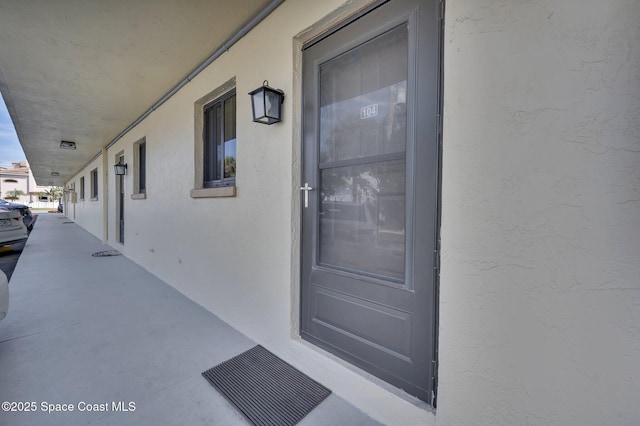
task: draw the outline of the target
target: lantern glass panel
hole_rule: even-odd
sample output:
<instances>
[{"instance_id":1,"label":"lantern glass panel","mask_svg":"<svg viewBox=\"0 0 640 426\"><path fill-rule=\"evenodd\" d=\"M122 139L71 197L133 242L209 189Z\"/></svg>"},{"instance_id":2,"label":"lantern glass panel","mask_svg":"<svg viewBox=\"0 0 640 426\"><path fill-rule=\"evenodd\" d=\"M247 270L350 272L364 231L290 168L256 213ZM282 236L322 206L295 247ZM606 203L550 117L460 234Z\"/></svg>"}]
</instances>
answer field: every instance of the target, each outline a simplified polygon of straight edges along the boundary
<instances>
[{"instance_id":1,"label":"lantern glass panel","mask_svg":"<svg viewBox=\"0 0 640 426\"><path fill-rule=\"evenodd\" d=\"M267 91L266 94L266 99L265 103L266 109L266 114L269 118L280 119L280 96L277 92Z\"/></svg>"},{"instance_id":2,"label":"lantern glass panel","mask_svg":"<svg viewBox=\"0 0 640 426\"><path fill-rule=\"evenodd\" d=\"M260 90L252 94L252 98L253 112L254 119L258 119L265 116L265 111L264 90Z\"/></svg>"}]
</instances>

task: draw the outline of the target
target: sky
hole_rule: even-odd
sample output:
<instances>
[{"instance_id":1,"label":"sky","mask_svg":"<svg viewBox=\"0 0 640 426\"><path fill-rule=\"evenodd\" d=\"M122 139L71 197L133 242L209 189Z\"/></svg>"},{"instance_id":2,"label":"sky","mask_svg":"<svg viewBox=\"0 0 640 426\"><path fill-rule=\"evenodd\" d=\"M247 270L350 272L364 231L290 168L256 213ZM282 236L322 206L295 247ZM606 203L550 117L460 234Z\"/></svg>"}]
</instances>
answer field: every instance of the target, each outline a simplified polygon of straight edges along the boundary
<instances>
[{"instance_id":1,"label":"sky","mask_svg":"<svg viewBox=\"0 0 640 426\"><path fill-rule=\"evenodd\" d=\"M7 110L4 102L0 96L0 166L10 167L12 162L20 161L27 159L19 142L11 119Z\"/></svg>"}]
</instances>

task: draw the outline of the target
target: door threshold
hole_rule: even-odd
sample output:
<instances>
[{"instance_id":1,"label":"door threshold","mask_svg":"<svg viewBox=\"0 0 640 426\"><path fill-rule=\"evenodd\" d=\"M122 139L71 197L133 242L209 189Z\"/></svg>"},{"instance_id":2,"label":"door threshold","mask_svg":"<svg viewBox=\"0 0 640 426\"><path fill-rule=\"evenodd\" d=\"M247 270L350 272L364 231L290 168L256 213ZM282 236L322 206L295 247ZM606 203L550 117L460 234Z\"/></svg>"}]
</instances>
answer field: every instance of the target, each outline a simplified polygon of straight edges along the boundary
<instances>
[{"instance_id":1,"label":"door threshold","mask_svg":"<svg viewBox=\"0 0 640 426\"><path fill-rule=\"evenodd\" d=\"M418 408L434 415L436 412L435 408L428 403L383 380L324 349L310 342L305 340L300 335L292 337L292 341L298 343L307 348L337 363L366 380L408 403Z\"/></svg>"}]
</instances>

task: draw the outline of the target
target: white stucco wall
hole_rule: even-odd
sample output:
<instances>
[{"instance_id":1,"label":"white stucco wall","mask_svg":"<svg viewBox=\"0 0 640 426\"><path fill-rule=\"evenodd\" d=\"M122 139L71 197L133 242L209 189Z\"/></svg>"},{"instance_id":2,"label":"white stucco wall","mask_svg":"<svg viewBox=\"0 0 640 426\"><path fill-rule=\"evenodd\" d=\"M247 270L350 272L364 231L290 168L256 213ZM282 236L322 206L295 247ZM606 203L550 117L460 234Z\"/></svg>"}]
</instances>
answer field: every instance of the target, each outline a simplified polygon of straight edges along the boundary
<instances>
[{"instance_id":1,"label":"white stucco wall","mask_svg":"<svg viewBox=\"0 0 640 426\"><path fill-rule=\"evenodd\" d=\"M244 333L286 359L380 421L390 424L486 425L553 424L639 424L640 370L640 237L640 119L640 51L640 3L634 0L601 1L550 1L447 0L445 27L444 126L439 394L436 415L405 398L399 398L315 348L291 338L297 307L297 179L299 171L299 79L294 37L322 20L325 27L343 0L285 2L259 26L107 151L109 172L116 153L123 151L130 170L125 179L125 245L115 243L115 189L113 173L109 174L108 223L110 244ZM237 84L237 197L192 199L189 191L194 188L194 102L235 76ZM266 80L286 92L284 123L268 127L250 122L250 91ZM133 144L144 136L147 144L147 199L133 201ZM76 222L102 239L102 203L86 200L77 204ZM91 164L84 172L89 198ZM355 1L345 7L351 11L365 2Z\"/></svg>"},{"instance_id":2,"label":"white stucco wall","mask_svg":"<svg viewBox=\"0 0 640 426\"><path fill-rule=\"evenodd\" d=\"M6 199L8 192L16 190L22 191L23 195L19 196L17 200L5 200L10 202L27 204L29 201L29 184L28 182L29 176L25 174L17 175L19 174L11 174L10 171L5 171L0 178L1 179L0 186L0 197Z\"/></svg>"},{"instance_id":3,"label":"white stucco wall","mask_svg":"<svg viewBox=\"0 0 640 426\"><path fill-rule=\"evenodd\" d=\"M445 44L445 103L442 232L443 257L441 283L439 425L640 425L640 220L640 4L637 0L595 1L534 1L448 0L447 4Z\"/></svg>"},{"instance_id":4,"label":"white stucco wall","mask_svg":"<svg viewBox=\"0 0 640 426\"><path fill-rule=\"evenodd\" d=\"M43 186L37 185L34 177L26 161L12 163L14 168L7 168L0 171L0 197L4 199L9 191L18 190L24 192L19 198L13 201L15 203L29 204L31 202L38 202L38 196L34 194L37 192L44 192L50 190L52 186Z\"/></svg>"},{"instance_id":5,"label":"white stucco wall","mask_svg":"<svg viewBox=\"0 0 640 426\"><path fill-rule=\"evenodd\" d=\"M79 225L98 238L103 240L103 203L104 199L103 182L102 158L101 156L93 161L75 176L67 185L74 184L77 196L77 201L74 206L71 202L69 197L65 205L64 215L73 220ZM91 171L98 168L98 179L99 191L97 200L91 200ZM85 197L83 201L80 197L80 178L84 176L85 182Z\"/></svg>"}]
</instances>

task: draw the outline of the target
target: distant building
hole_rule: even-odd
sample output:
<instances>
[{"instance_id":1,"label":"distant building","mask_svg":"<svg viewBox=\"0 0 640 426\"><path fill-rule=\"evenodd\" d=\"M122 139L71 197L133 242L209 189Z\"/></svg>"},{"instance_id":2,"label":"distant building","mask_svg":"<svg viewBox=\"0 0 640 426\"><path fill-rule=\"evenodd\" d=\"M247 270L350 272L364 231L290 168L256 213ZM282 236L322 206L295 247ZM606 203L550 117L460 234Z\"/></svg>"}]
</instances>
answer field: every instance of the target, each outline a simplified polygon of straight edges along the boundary
<instances>
[{"instance_id":1,"label":"distant building","mask_svg":"<svg viewBox=\"0 0 640 426\"><path fill-rule=\"evenodd\" d=\"M0 166L0 198L4 199L9 192L17 189L24 193L15 202L19 203L42 202L54 201L43 194L51 189L51 186L41 186L37 185L34 177L27 161L23 160L18 162L12 162L12 167L9 168Z\"/></svg>"}]
</instances>

